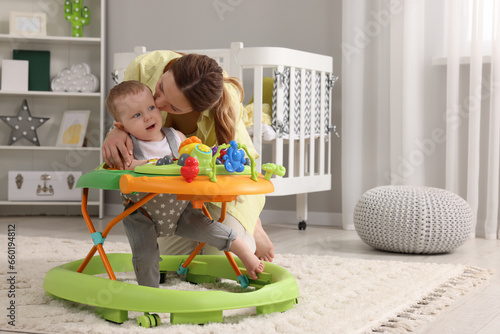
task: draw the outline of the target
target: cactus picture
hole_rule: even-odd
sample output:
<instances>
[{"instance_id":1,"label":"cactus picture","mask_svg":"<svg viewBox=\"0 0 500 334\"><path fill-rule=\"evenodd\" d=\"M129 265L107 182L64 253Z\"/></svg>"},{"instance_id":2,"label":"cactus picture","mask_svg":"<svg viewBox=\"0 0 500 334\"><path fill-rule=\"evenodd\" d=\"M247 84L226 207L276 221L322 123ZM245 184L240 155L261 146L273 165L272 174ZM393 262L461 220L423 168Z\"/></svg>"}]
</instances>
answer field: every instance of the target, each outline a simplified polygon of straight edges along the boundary
<instances>
[{"instance_id":1,"label":"cactus picture","mask_svg":"<svg viewBox=\"0 0 500 334\"><path fill-rule=\"evenodd\" d=\"M70 0L66 0L64 5L65 19L72 24L72 37L82 37L83 26L90 24L90 11L88 7L83 5L83 0L74 0L73 2Z\"/></svg>"}]
</instances>

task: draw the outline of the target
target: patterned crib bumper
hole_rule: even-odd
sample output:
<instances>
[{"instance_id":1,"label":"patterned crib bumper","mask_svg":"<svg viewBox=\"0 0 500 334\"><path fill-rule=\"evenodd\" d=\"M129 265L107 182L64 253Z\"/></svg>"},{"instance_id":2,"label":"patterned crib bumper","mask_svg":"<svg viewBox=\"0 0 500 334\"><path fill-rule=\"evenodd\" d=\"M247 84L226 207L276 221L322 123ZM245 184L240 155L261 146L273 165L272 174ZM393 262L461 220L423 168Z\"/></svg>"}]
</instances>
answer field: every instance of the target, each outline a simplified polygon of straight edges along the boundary
<instances>
[{"instance_id":1,"label":"patterned crib bumper","mask_svg":"<svg viewBox=\"0 0 500 334\"><path fill-rule=\"evenodd\" d=\"M318 135L322 132L326 134L333 129L330 124L331 120L331 92L335 82L339 78L331 73L303 70L289 67L285 67L282 72L274 71L275 78L273 88L272 121L272 126L278 137L289 138L289 134L294 134L294 138L301 133L301 126L305 136ZM277 108L281 108L280 112Z\"/></svg>"}]
</instances>

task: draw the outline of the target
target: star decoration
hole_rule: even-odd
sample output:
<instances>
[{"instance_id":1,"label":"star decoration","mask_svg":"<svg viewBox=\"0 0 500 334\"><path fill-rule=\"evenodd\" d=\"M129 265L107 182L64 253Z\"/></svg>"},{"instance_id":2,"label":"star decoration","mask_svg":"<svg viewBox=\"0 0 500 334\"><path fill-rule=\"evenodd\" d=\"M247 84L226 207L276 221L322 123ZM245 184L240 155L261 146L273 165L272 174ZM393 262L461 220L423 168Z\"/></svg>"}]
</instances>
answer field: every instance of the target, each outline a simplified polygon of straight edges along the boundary
<instances>
[{"instance_id":1,"label":"star decoration","mask_svg":"<svg viewBox=\"0 0 500 334\"><path fill-rule=\"evenodd\" d=\"M25 138L35 145L40 146L40 145L36 131L37 128L44 124L50 118L35 117L31 116L31 115L26 99L24 99L22 105L17 115L18 116L0 116L0 119L6 123L12 128L10 137L8 145L11 145L24 137Z\"/></svg>"}]
</instances>

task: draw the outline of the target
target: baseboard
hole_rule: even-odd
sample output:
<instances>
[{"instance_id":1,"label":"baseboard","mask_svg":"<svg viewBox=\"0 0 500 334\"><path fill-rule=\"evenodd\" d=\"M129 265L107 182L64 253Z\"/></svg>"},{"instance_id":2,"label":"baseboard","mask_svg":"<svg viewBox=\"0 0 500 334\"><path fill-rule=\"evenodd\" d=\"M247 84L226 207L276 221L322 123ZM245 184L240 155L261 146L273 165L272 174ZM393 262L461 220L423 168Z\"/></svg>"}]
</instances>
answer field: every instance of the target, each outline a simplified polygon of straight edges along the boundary
<instances>
[{"instance_id":1,"label":"baseboard","mask_svg":"<svg viewBox=\"0 0 500 334\"><path fill-rule=\"evenodd\" d=\"M286 210L263 210L260 217L263 224L298 224L299 222L296 215L296 211ZM331 226L336 227L342 227L342 213L318 212L308 212L306 222L309 225Z\"/></svg>"},{"instance_id":2,"label":"baseboard","mask_svg":"<svg viewBox=\"0 0 500 334\"><path fill-rule=\"evenodd\" d=\"M124 208L122 204L105 204L104 207L104 215L107 216L115 217L120 214L123 210Z\"/></svg>"},{"instance_id":3,"label":"baseboard","mask_svg":"<svg viewBox=\"0 0 500 334\"><path fill-rule=\"evenodd\" d=\"M286 210L263 210L260 217L263 224L299 224L296 215L296 211ZM325 226L342 227L342 213L318 212L308 212L308 218L306 221L307 224ZM105 204L104 211L106 216L116 216L123 211L123 206L120 204Z\"/></svg>"}]
</instances>

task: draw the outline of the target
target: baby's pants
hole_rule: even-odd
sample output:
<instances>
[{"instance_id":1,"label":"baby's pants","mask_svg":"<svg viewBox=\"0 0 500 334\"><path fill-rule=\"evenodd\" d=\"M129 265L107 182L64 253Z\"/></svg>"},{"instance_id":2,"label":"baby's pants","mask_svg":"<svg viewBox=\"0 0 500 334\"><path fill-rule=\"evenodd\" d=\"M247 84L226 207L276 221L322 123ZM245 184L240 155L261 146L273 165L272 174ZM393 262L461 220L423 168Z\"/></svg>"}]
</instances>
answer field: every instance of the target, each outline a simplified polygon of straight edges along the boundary
<instances>
[{"instance_id":1,"label":"baby's pants","mask_svg":"<svg viewBox=\"0 0 500 334\"><path fill-rule=\"evenodd\" d=\"M189 239L181 238L175 235L171 235L166 237L160 236L158 239L158 243L161 255L179 255L190 254L196 247L198 243ZM256 245L253 235L248 232L237 219L228 212L225 217L223 224L237 233L238 237L249 247L251 253L255 253ZM212 203L205 203L206 206L212 218L217 219L221 214L221 209ZM203 255L225 255L215 248L210 246L207 244L202 250Z\"/></svg>"},{"instance_id":2,"label":"baby's pants","mask_svg":"<svg viewBox=\"0 0 500 334\"><path fill-rule=\"evenodd\" d=\"M133 256L132 261L138 284L146 286L158 287L160 278L159 263L162 260L159 253L157 238L159 236L157 224L144 215L140 209L123 219L124 226L131 247ZM236 232L221 223L211 220L202 213L201 210L193 208L190 202L179 218L176 230L174 235L194 240L198 242L204 242L222 251L228 251L232 243L236 238Z\"/></svg>"}]
</instances>

